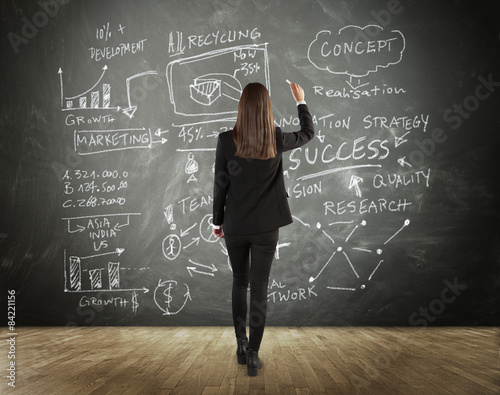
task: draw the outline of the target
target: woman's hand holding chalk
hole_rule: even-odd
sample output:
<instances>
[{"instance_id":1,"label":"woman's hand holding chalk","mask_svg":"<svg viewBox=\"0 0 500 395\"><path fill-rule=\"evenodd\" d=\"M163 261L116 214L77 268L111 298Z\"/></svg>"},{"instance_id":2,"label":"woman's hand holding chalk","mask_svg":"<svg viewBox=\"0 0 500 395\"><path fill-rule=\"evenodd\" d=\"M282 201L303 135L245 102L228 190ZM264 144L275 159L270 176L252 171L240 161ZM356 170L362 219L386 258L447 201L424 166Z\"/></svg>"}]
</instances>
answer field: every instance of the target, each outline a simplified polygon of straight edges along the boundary
<instances>
[{"instance_id":1,"label":"woman's hand holding chalk","mask_svg":"<svg viewBox=\"0 0 500 395\"><path fill-rule=\"evenodd\" d=\"M298 84L290 82L287 78L286 81L290 86L292 93L293 96L296 101L299 102L304 100L304 92L303 90Z\"/></svg>"}]
</instances>

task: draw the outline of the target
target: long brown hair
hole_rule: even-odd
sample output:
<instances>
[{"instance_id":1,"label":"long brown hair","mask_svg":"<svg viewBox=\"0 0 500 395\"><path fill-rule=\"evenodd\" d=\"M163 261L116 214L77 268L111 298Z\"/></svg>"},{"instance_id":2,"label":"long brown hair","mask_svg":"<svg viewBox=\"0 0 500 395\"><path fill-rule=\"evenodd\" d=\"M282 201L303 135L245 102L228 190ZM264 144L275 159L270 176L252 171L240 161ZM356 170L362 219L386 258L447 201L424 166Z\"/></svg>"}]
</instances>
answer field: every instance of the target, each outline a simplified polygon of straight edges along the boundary
<instances>
[{"instance_id":1,"label":"long brown hair","mask_svg":"<svg viewBox=\"0 0 500 395\"><path fill-rule=\"evenodd\" d=\"M267 88L262 84L254 82L249 84L244 88L239 102L237 120L233 130L233 136L237 149L235 155L242 158L267 159L275 157L277 153L276 146L276 136L273 117L271 101Z\"/></svg>"}]
</instances>

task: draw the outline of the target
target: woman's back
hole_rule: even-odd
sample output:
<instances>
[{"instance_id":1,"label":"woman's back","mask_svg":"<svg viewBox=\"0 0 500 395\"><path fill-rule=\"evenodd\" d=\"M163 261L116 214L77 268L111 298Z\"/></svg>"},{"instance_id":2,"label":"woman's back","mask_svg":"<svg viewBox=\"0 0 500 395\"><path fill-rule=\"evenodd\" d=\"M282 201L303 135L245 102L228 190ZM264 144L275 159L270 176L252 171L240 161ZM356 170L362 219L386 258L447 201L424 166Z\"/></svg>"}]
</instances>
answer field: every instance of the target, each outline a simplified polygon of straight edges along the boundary
<instances>
[{"instance_id":1,"label":"woman's back","mask_svg":"<svg viewBox=\"0 0 500 395\"><path fill-rule=\"evenodd\" d=\"M275 131L276 137L276 156L268 159L241 158L236 155L237 150L232 131L226 132L219 135L216 156L216 178L224 182L215 183L214 192L214 224L223 220L225 233L243 234L259 233L284 226L292 222L283 175L282 153L301 146L311 140L314 135L314 130L312 120L306 105L302 104L298 107L301 130L293 133L284 133L277 127Z\"/></svg>"}]
</instances>

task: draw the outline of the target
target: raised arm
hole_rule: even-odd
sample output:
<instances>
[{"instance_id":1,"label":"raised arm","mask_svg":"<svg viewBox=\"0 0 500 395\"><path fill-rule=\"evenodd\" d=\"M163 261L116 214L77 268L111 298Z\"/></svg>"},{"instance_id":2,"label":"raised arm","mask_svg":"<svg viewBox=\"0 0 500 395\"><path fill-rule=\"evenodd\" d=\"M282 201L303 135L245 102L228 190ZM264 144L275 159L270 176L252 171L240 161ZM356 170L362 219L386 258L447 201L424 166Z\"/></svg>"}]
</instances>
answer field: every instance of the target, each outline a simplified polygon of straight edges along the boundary
<instances>
[{"instance_id":1,"label":"raised arm","mask_svg":"<svg viewBox=\"0 0 500 395\"><path fill-rule=\"evenodd\" d=\"M314 128L312 119L307 106L304 101L305 95L301 86L295 83L289 83L293 97L297 103L297 107L301 130L296 132L287 133L283 132L282 134L283 142L283 151L287 151L301 146L310 141L314 136Z\"/></svg>"}]
</instances>

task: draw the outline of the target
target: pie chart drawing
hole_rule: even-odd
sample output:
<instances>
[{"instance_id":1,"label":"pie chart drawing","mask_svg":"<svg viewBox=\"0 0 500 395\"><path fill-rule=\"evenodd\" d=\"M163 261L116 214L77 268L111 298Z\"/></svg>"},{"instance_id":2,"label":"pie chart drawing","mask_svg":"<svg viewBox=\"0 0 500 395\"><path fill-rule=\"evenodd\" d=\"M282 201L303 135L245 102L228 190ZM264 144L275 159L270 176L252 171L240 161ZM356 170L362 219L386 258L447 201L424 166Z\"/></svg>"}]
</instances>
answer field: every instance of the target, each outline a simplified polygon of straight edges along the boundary
<instances>
[{"instance_id":1,"label":"pie chart drawing","mask_svg":"<svg viewBox=\"0 0 500 395\"><path fill-rule=\"evenodd\" d=\"M215 102L222 97L228 98L238 102L242 91L242 86L239 80L229 74L223 73L211 73L195 78L192 84L190 84L190 96L192 100L199 104L206 106L210 106Z\"/></svg>"},{"instance_id":2,"label":"pie chart drawing","mask_svg":"<svg viewBox=\"0 0 500 395\"><path fill-rule=\"evenodd\" d=\"M166 73L169 97L175 114L186 116L228 116L235 117L237 113L237 106L244 86L251 82L262 82L270 93L269 64L267 48L267 43L263 44L251 44L219 49L193 56L172 61L166 66Z\"/></svg>"}]
</instances>

